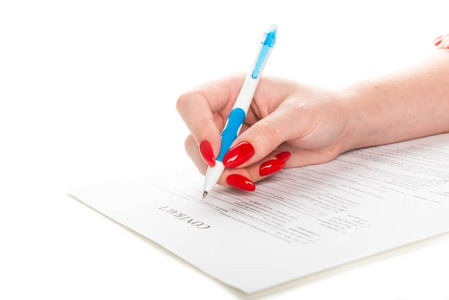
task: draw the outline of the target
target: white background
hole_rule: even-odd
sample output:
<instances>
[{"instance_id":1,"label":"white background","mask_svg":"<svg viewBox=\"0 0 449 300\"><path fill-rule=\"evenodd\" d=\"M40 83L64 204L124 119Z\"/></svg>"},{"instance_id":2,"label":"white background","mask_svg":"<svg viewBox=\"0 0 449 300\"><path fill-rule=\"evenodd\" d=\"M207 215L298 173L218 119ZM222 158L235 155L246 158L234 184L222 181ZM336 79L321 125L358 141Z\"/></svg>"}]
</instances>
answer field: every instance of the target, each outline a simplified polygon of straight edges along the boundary
<instances>
[{"instance_id":1,"label":"white background","mask_svg":"<svg viewBox=\"0 0 449 300\"><path fill-rule=\"evenodd\" d=\"M448 1L219 1L9 1L0 1L0 299L7 299L374 299L449 299L449 238L447 234L301 279L251 296L247 296L214 280L155 244L92 210L66 194L70 189L94 184L132 179L167 169L194 167L184 152L183 141L187 131L175 109L176 98L183 92L205 81L248 70L263 32L272 22L279 26L278 41L264 73L331 88L339 88L354 82L396 70L420 60L434 51L433 38L449 32L449 5Z\"/></svg>"}]
</instances>

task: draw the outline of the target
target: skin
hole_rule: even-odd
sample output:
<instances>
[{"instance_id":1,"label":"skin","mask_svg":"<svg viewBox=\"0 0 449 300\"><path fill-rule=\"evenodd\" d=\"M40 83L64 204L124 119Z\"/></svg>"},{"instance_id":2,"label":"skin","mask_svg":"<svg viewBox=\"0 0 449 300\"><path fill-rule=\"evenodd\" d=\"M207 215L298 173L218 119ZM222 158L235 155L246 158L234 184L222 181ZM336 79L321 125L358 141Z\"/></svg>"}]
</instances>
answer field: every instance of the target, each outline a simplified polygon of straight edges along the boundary
<instances>
[{"instance_id":1,"label":"skin","mask_svg":"<svg viewBox=\"0 0 449 300\"><path fill-rule=\"evenodd\" d=\"M285 167L297 167L328 162L343 152L363 147L391 143L449 131L449 52L444 46L449 43L448 34L437 47L436 52L422 62L408 69L376 79L366 80L336 91L310 86L284 79L264 76L261 80L241 131L233 146L243 141L251 143L255 150L255 155L237 168L225 170L218 183L227 187L226 177L232 174L239 174L255 182L265 178L258 175L261 163L275 158L275 154L285 151L290 151L292 155ZM215 157L219 155L220 135L244 80L244 76L234 76L205 84L180 96L177 102L177 109L191 132L184 143L186 151L203 176L208 168L199 151L200 141L207 140L211 144Z\"/></svg>"}]
</instances>

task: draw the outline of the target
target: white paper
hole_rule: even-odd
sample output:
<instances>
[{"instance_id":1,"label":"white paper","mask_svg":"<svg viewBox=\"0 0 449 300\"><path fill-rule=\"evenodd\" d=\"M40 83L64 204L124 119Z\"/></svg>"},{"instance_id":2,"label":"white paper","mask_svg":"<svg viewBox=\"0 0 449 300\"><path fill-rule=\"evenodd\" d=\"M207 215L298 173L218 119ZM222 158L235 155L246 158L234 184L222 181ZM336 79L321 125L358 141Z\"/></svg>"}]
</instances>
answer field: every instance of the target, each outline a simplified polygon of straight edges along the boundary
<instances>
[{"instance_id":1,"label":"white paper","mask_svg":"<svg viewBox=\"0 0 449 300\"><path fill-rule=\"evenodd\" d=\"M173 173L122 184L81 189L71 194L83 202L117 221L154 241L215 278L246 293L256 292L307 275L445 232L449 231L449 134L444 134L385 146L367 148L346 153L326 164L284 170L257 185L256 192L245 192L217 186L204 201L202 195L203 178L194 171Z\"/></svg>"}]
</instances>

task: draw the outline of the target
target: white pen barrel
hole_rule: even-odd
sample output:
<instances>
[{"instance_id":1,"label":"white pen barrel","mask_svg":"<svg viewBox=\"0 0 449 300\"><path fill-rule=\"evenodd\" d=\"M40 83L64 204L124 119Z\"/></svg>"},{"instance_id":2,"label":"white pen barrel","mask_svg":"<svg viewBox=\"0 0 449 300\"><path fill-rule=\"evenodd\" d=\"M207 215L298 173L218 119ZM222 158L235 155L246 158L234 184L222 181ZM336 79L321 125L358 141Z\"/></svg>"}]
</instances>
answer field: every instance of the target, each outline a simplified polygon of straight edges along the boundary
<instances>
[{"instance_id":1,"label":"white pen barrel","mask_svg":"<svg viewBox=\"0 0 449 300\"><path fill-rule=\"evenodd\" d=\"M221 136L222 143L218 157L216 159L216 166L208 168L205 180L203 198L205 198L209 192L218 181L225 168L223 164L223 160L225 155L236 138L246 117L247 112L250 106L257 88L259 81L268 58L274 45L276 40L277 26L272 25L264 36L261 42L260 49L251 70L247 76L238 96L231 111L227 122Z\"/></svg>"},{"instance_id":2,"label":"white pen barrel","mask_svg":"<svg viewBox=\"0 0 449 300\"><path fill-rule=\"evenodd\" d=\"M220 161L216 161L216 163L214 167L208 167L207 172L205 178L204 187L203 191L209 193L218 181L225 168L222 162Z\"/></svg>"},{"instance_id":3,"label":"white pen barrel","mask_svg":"<svg viewBox=\"0 0 449 300\"><path fill-rule=\"evenodd\" d=\"M233 108L242 108L245 112L245 114L248 110L250 105L251 105L252 99L257 88L258 84L260 80L260 77L259 77L255 79L251 77L251 74L248 74L243 85L241 90L237 98Z\"/></svg>"}]
</instances>

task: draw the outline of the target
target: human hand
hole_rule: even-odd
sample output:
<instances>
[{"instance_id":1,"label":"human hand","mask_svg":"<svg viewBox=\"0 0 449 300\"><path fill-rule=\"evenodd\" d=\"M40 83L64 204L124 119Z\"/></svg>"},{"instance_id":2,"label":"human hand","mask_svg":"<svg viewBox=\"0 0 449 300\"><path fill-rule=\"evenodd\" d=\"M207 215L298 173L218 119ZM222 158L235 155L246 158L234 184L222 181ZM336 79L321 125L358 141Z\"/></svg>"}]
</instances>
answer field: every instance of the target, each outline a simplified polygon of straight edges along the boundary
<instances>
[{"instance_id":1,"label":"human hand","mask_svg":"<svg viewBox=\"0 0 449 300\"><path fill-rule=\"evenodd\" d=\"M283 79L263 77L259 84L239 135L224 158L223 163L227 167L217 183L246 190L254 190L254 183L285 167L295 167L328 162L345 150L345 139L347 132L347 112L339 94L325 89L303 85ZM205 84L180 96L177 102L177 109L191 132L184 143L186 151L203 176L207 169L207 164L213 166L219 153L221 142L221 133L244 81L244 76L236 76Z\"/></svg>"}]
</instances>

